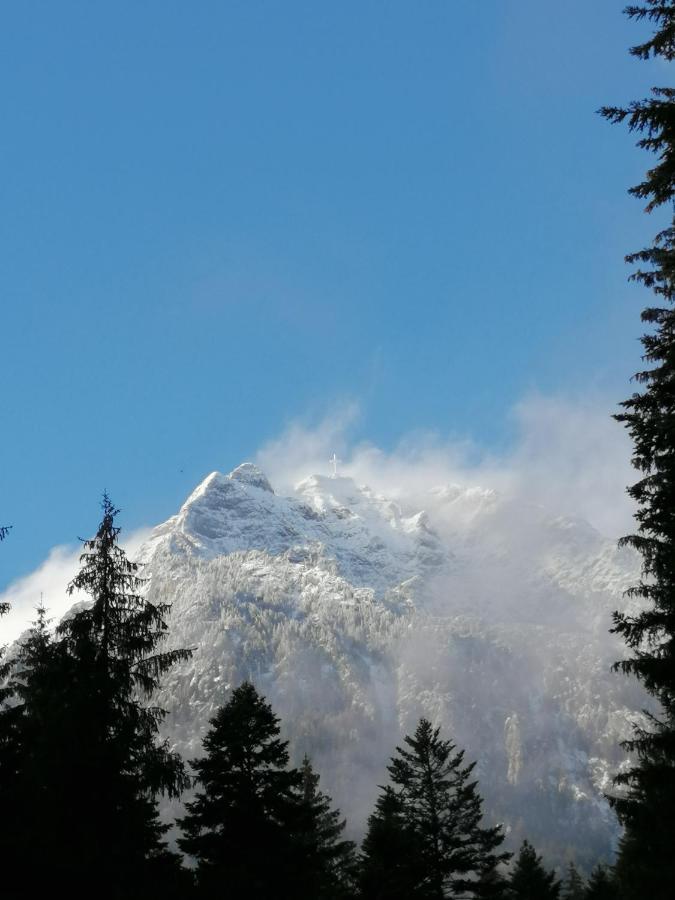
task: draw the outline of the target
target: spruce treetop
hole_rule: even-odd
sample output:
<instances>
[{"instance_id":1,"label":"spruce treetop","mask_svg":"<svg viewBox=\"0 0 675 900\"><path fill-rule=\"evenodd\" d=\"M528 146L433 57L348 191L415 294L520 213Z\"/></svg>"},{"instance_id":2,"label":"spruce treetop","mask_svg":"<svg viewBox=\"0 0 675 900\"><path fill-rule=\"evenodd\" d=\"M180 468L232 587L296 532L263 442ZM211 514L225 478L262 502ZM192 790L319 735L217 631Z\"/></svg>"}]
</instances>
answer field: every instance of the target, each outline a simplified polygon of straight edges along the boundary
<instances>
[{"instance_id":1,"label":"spruce treetop","mask_svg":"<svg viewBox=\"0 0 675 900\"><path fill-rule=\"evenodd\" d=\"M543 865L541 856L537 855L533 846L525 839L515 860L515 864L509 878L510 896L515 900L557 900L560 894L560 884L556 879L553 871L548 871Z\"/></svg>"},{"instance_id":2,"label":"spruce treetop","mask_svg":"<svg viewBox=\"0 0 675 900\"><path fill-rule=\"evenodd\" d=\"M176 663L190 658L192 651L187 649L158 652L158 648L168 635L166 620L171 605L162 602L152 603L142 592L147 582L139 574L139 565L129 559L117 540L122 529L114 524L118 512L105 492L101 503L103 516L95 537L83 540L84 550L80 557L80 571L67 587L70 594L77 590L87 593L93 600L92 606L63 623L58 630L61 635L75 635L80 631L86 631L96 639L99 659L111 672L121 667L126 673L129 690L139 691L148 698L157 690L161 676Z\"/></svg>"},{"instance_id":3,"label":"spruce treetop","mask_svg":"<svg viewBox=\"0 0 675 900\"><path fill-rule=\"evenodd\" d=\"M584 881L573 862L571 862L568 867L564 883L562 889L562 900L586 900L586 889Z\"/></svg>"},{"instance_id":4,"label":"spruce treetop","mask_svg":"<svg viewBox=\"0 0 675 900\"><path fill-rule=\"evenodd\" d=\"M422 886L430 891L430 896L462 895L472 896L479 892L481 882L487 894L488 885L495 885L498 866L510 858L510 854L498 850L504 839L500 827L482 827L482 803L473 774L475 763L464 764L464 750L458 750L452 741L440 739L440 730L422 717L413 736L405 736L404 747L396 747L396 753L388 767L393 789L402 805L402 813L407 827L414 835L426 872Z\"/></svg>"}]
</instances>

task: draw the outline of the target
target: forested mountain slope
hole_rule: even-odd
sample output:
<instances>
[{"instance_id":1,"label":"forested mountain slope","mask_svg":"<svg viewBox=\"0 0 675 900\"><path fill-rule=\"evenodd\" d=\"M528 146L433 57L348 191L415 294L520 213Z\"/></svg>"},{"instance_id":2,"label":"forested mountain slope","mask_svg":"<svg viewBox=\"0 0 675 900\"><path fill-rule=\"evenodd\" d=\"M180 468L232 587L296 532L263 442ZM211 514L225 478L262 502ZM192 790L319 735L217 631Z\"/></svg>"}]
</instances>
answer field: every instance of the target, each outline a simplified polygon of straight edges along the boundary
<instances>
[{"instance_id":1,"label":"forested mountain slope","mask_svg":"<svg viewBox=\"0 0 675 900\"><path fill-rule=\"evenodd\" d=\"M209 717L243 679L251 678L282 718L295 761L310 753L327 789L348 817L351 833L359 836L394 747L424 714L478 761L477 773L490 817L505 824L514 847L525 834L552 857L562 859L571 847L579 860L591 863L610 849L618 830L603 795L623 757L617 742L628 733L630 717L645 704L642 694L629 680L610 672L610 664L623 653L622 645L608 634L611 610L626 604L621 592L635 579L638 561L631 551L619 550L584 521L552 516L540 508L512 502L489 490L443 486L429 495L428 511L406 509L347 478L309 477L288 498L276 495L263 472L247 463L225 476L214 472L192 493L177 515L155 529L141 553L150 594L172 603L170 645L197 648L192 659L171 671L159 700L171 710L166 733L186 757L198 755Z\"/></svg>"}]
</instances>

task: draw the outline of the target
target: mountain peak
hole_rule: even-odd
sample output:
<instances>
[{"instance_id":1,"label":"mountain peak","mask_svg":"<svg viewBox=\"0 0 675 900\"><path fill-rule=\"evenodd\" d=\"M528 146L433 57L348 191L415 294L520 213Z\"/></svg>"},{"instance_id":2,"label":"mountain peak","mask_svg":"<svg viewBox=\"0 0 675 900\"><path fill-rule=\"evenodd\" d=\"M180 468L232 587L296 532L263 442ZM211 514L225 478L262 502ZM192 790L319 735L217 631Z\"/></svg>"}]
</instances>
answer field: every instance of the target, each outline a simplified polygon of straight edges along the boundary
<instances>
[{"instance_id":1,"label":"mountain peak","mask_svg":"<svg viewBox=\"0 0 675 900\"><path fill-rule=\"evenodd\" d=\"M272 493L274 492L266 476L259 467L254 464L249 462L245 462L235 468L227 477L232 480Z\"/></svg>"}]
</instances>

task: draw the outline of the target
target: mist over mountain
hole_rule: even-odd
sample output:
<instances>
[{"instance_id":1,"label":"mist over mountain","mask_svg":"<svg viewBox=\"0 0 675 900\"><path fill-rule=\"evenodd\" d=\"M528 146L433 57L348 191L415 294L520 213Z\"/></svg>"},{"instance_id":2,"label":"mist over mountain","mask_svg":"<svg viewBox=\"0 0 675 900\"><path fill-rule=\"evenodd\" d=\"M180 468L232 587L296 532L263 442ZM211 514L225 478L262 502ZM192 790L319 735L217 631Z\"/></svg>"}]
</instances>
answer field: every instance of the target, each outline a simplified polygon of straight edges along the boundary
<instances>
[{"instance_id":1,"label":"mist over mountain","mask_svg":"<svg viewBox=\"0 0 675 900\"><path fill-rule=\"evenodd\" d=\"M626 604L621 594L635 578L640 562L631 550L619 550L582 519L554 516L537 505L505 497L490 489L440 485L428 493L426 509L411 509L345 477L307 476L286 496L278 496L260 468L246 462L227 475L212 473L193 492L175 516L153 530L140 552L150 596L172 603L170 645L196 647L193 658L170 672L158 701L170 710L165 731L176 748L188 758L198 755L209 718L239 682L249 677L280 714L294 761L310 753L327 789L347 816L352 835L361 834L394 747L423 714L432 720L474 760L489 819L505 823L510 846L526 835L554 860L574 855L582 864L610 854L619 831L604 796L623 757L618 745L645 700L636 685L609 670L625 648L608 633L611 610Z\"/></svg>"}]
</instances>

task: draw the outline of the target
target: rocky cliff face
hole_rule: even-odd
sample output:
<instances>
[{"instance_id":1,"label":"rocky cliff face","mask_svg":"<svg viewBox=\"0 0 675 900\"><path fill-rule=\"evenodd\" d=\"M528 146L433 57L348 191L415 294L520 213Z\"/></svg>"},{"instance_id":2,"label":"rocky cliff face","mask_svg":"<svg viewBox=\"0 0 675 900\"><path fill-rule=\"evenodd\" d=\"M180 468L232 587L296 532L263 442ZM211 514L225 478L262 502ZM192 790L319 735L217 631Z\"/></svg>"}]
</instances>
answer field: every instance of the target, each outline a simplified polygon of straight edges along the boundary
<instances>
[{"instance_id":1,"label":"rocky cliff face","mask_svg":"<svg viewBox=\"0 0 675 900\"><path fill-rule=\"evenodd\" d=\"M170 673L160 700L171 710L166 733L185 757L197 756L208 719L234 686L249 677L280 714L295 760L308 751L357 837L386 774L385 766L395 745L425 714L474 759L488 817L505 823L512 845L526 835L552 857L562 859L571 849L582 863L609 852L618 830L603 795L623 757L617 742L628 733L632 712L645 704L636 685L609 670L624 648L607 634L611 610L623 604L622 592L635 578L639 562L580 520L552 518L539 508L514 505L488 490L443 487L429 495L428 512L406 509L347 478L313 476L300 483L291 497L277 497L262 471L247 463L225 476L214 472L192 493L177 515L155 529L142 551L150 595L171 602L171 644L197 648L192 660Z\"/></svg>"}]
</instances>

